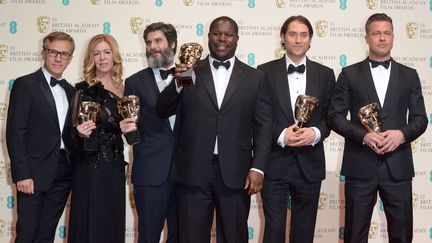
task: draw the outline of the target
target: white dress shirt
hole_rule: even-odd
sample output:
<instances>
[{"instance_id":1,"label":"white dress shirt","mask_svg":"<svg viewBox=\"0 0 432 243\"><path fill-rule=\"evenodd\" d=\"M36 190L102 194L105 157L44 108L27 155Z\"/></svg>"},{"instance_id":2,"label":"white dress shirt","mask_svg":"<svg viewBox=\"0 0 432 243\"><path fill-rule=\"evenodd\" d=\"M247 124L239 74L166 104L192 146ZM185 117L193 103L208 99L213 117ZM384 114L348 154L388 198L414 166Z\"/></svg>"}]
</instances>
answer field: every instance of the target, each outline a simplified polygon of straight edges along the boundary
<instances>
[{"instance_id":1,"label":"white dress shirt","mask_svg":"<svg viewBox=\"0 0 432 243\"><path fill-rule=\"evenodd\" d=\"M174 76L171 74L169 74L167 78L164 81L162 78L160 74L159 68L152 68L153 73L156 81L157 86L159 90L159 92L161 92L170 84L173 79L174 81ZM173 115L168 118L172 131L174 128L176 116L176 115ZM172 67L168 68L167 70L176 66L173 63Z\"/></svg>"},{"instance_id":2,"label":"white dress shirt","mask_svg":"<svg viewBox=\"0 0 432 243\"><path fill-rule=\"evenodd\" d=\"M296 67L301 65L305 65L305 71L302 73L294 72L290 74L287 73L288 83L290 93L290 97L292 112L293 117L295 122L298 123L298 121L295 116L295 103L298 96L306 93L306 75L307 71L306 62L306 56L299 64L295 64L286 54L286 67L289 67L290 64ZM311 145L313 146L321 140L321 134L319 129L315 127L311 127L315 133L315 138ZM278 143L281 147L285 147L286 145L284 141L284 135L286 131L286 127L281 133L278 139Z\"/></svg>"},{"instance_id":3,"label":"white dress shirt","mask_svg":"<svg viewBox=\"0 0 432 243\"><path fill-rule=\"evenodd\" d=\"M60 136L61 144L60 148L64 150L65 146L62 138L62 134L69 105L65 90L59 85L55 85L54 87L51 87L50 82L52 75L43 67L42 66L42 70L46 80L54 98L58 120L60 131Z\"/></svg>"},{"instance_id":4,"label":"white dress shirt","mask_svg":"<svg viewBox=\"0 0 432 243\"><path fill-rule=\"evenodd\" d=\"M381 65L378 66L374 68L373 69L371 64L369 61L369 65L371 69L371 72L374 84L381 106L382 108L384 105L385 97L389 81L391 69L391 61L388 68L389 69L387 69Z\"/></svg>"}]
</instances>

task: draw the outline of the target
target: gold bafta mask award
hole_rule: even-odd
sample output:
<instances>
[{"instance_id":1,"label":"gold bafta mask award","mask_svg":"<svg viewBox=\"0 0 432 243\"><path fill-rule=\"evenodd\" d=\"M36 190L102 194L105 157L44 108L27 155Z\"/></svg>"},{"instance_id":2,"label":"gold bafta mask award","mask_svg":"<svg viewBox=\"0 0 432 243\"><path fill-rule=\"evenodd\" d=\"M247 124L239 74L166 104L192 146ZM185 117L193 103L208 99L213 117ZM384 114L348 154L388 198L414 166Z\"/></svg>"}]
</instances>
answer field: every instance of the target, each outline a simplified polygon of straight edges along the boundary
<instances>
[{"instance_id":1,"label":"gold bafta mask award","mask_svg":"<svg viewBox=\"0 0 432 243\"><path fill-rule=\"evenodd\" d=\"M197 43L186 43L181 46L179 54L179 59L180 63L185 64L190 64L195 65L200 59L202 55L203 51L203 49L201 45ZM177 80L179 86L189 86L193 85L192 76L193 68L191 68L186 71L181 73Z\"/></svg>"},{"instance_id":2,"label":"gold bafta mask award","mask_svg":"<svg viewBox=\"0 0 432 243\"><path fill-rule=\"evenodd\" d=\"M319 99L316 97L305 95L299 95L296 100L295 105L295 116L298 121L298 126L299 128L303 127L305 123L309 121L311 116L315 110L319 103Z\"/></svg>"},{"instance_id":3,"label":"gold bafta mask award","mask_svg":"<svg viewBox=\"0 0 432 243\"><path fill-rule=\"evenodd\" d=\"M100 104L98 102L88 101L82 101L79 106L78 122L81 124L84 122L92 120L95 124L96 123L98 116L100 112L101 108ZM88 138L84 138L84 150L89 151L95 151L98 147L97 139L92 136L93 132Z\"/></svg>"},{"instance_id":4,"label":"gold bafta mask award","mask_svg":"<svg viewBox=\"0 0 432 243\"><path fill-rule=\"evenodd\" d=\"M138 123L139 118L140 106L139 98L137 96L133 95L128 95L130 96L125 96L118 100L117 104L118 110L123 119L130 118L134 118L135 123ZM139 130L136 130L125 134L126 139L129 144L132 145L139 143L141 139L140 138L140 134Z\"/></svg>"},{"instance_id":5,"label":"gold bafta mask award","mask_svg":"<svg viewBox=\"0 0 432 243\"><path fill-rule=\"evenodd\" d=\"M359 109L358 114L358 116L365 129L369 132L380 132L381 130L381 114L378 103L371 103Z\"/></svg>"}]
</instances>

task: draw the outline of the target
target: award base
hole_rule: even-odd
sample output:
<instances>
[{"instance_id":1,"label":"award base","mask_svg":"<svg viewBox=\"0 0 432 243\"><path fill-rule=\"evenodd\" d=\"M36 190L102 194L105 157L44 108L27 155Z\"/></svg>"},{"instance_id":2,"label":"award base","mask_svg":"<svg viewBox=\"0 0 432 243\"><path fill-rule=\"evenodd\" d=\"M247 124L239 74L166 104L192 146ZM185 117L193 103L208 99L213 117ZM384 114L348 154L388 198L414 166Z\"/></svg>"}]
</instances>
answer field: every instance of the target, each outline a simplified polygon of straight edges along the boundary
<instances>
[{"instance_id":1,"label":"award base","mask_svg":"<svg viewBox=\"0 0 432 243\"><path fill-rule=\"evenodd\" d=\"M184 86L182 87L189 86L193 86L192 74L193 70L192 67L184 72L180 73L180 74L177 78L177 85L180 86Z\"/></svg>"},{"instance_id":2,"label":"award base","mask_svg":"<svg viewBox=\"0 0 432 243\"><path fill-rule=\"evenodd\" d=\"M305 123L304 122L300 122L297 124L298 128L294 128L293 131L295 132L299 130L299 128L302 128L303 127Z\"/></svg>"},{"instance_id":3,"label":"award base","mask_svg":"<svg viewBox=\"0 0 432 243\"><path fill-rule=\"evenodd\" d=\"M139 130L135 130L137 131L133 131L125 134L125 137L128 143L128 144L133 145L139 143L141 140L140 134Z\"/></svg>"},{"instance_id":4,"label":"award base","mask_svg":"<svg viewBox=\"0 0 432 243\"><path fill-rule=\"evenodd\" d=\"M98 148L98 141L97 139L93 137L88 137L90 138L84 138L84 150L87 151L96 151Z\"/></svg>"}]
</instances>

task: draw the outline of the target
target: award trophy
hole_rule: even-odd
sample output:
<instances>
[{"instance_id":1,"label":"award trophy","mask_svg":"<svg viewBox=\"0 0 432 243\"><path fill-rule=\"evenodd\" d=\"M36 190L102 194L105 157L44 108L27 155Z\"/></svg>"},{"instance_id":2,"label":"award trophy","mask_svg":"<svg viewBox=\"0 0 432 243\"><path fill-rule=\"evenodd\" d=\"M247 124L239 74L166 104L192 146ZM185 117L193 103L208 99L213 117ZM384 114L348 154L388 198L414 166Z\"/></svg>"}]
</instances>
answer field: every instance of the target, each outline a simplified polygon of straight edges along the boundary
<instances>
[{"instance_id":1,"label":"award trophy","mask_svg":"<svg viewBox=\"0 0 432 243\"><path fill-rule=\"evenodd\" d=\"M200 44L196 43L186 43L181 46L179 55L179 59L180 63L185 64L190 64L195 65L198 60L200 60L203 50L202 46ZM180 86L189 86L193 85L192 77L193 68L190 68L184 72L181 73L177 78L177 84Z\"/></svg>"},{"instance_id":2,"label":"award trophy","mask_svg":"<svg viewBox=\"0 0 432 243\"><path fill-rule=\"evenodd\" d=\"M381 116L379 106L377 103L371 103L359 109L358 114L358 116L365 129L369 132L380 132L381 130Z\"/></svg>"},{"instance_id":3,"label":"award trophy","mask_svg":"<svg viewBox=\"0 0 432 243\"><path fill-rule=\"evenodd\" d=\"M82 101L79 106L79 110L78 119L80 124L83 124L82 123L90 120L96 123L98 115L100 111L101 107L99 103L98 102L86 101ZM89 138L84 138L84 150L89 151L95 151L98 147L98 142L96 138L95 138L92 133Z\"/></svg>"},{"instance_id":4,"label":"award trophy","mask_svg":"<svg viewBox=\"0 0 432 243\"><path fill-rule=\"evenodd\" d=\"M303 125L309 121L312 114L315 110L319 103L319 99L316 97L305 95L299 95L296 100L295 105L295 116L298 121L298 126L299 128L303 127Z\"/></svg>"},{"instance_id":5,"label":"award trophy","mask_svg":"<svg viewBox=\"0 0 432 243\"><path fill-rule=\"evenodd\" d=\"M125 96L118 100L117 104L118 110L123 119L130 118L134 118L134 123L138 123L139 118L140 106L139 99L137 96L133 95L128 95L130 96ZM132 145L136 144L140 142L140 134L139 130L137 130L125 134L126 139L129 144Z\"/></svg>"}]
</instances>

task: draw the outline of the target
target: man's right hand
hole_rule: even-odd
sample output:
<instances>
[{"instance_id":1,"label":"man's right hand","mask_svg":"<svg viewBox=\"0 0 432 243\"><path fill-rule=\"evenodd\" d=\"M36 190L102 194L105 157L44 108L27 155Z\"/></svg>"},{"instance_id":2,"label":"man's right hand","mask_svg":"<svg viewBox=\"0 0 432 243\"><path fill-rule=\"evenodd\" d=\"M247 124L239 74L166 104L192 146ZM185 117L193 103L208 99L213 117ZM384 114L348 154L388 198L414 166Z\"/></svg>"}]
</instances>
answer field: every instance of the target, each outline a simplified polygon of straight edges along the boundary
<instances>
[{"instance_id":1,"label":"man's right hand","mask_svg":"<svg viewBox=\"0 0 432 243\"><path fill-rule=\"evenodd\" d=\"M365 144L371 148L375 153L380 154L384 154L378 146L385 138L381 133L371 132L370 132L366 134L363 139L364 144Z\"/></svg>"},{"instance_id":2,"label":"man's right hand","mask_svg":"<svg viewBox=\"0 0 432 243\"><path fill-rule=\"evenodd\" d=\"M24 180L19 181L16 183L16 187L18 191L28 194L34 194L34 183L32 179L26 179Z\"/></svg>"},{"instance_id":3,"label":"man's right hand","mask_svg":"<svg viewBox=\"0 0 432 243\"><path fill-rule=\"evenodd\" d=\"M133 118L127 118L121 121L120 122L120 127L123 134L129 133L130 132L135 131L139 128L137 128L137 124L135 123L135 119Z\"/></svg>"}]
</instances>

